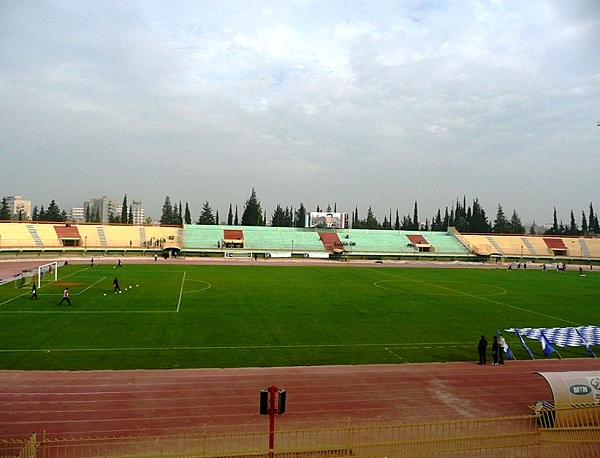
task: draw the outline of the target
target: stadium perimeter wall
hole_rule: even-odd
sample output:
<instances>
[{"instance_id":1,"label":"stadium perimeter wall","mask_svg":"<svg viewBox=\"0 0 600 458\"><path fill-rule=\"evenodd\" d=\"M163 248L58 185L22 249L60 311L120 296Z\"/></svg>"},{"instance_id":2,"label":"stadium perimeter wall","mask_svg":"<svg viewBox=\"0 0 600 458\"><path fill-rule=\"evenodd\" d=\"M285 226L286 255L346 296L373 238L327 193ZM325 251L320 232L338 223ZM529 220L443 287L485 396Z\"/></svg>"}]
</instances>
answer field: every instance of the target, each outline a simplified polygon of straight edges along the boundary
<instances>
[{"instance_id":1,"label":"stadium perimeter wall","mask_svg":"<svg viewBox=\"0 0 600 458\"><path fill-rule=\"evenodd\" d=\"M600 237L552 237L565 249L558 251L549 247L546 236L501 234L462 234L450 227L447 232L350 229L334 229L190 225L176 226L146 226L24 222L2 222L0 226L0 257L32 259L55 257L147 256L226 257L282 257L330 259L344 261L357 260L470 261L499 263L524 262L550 263L561 262L591 266L600 264ZM223 243L225 230L242 231L245 239L242 245L228 247ZM326 246L319 242L319 233L323 231L337 232L343 248ZM58 233L65 226L78 235L68 239L61 239ZM425 243L415 245L410 239L416 235L423 238Z\"/></svg>"}]
</instances>

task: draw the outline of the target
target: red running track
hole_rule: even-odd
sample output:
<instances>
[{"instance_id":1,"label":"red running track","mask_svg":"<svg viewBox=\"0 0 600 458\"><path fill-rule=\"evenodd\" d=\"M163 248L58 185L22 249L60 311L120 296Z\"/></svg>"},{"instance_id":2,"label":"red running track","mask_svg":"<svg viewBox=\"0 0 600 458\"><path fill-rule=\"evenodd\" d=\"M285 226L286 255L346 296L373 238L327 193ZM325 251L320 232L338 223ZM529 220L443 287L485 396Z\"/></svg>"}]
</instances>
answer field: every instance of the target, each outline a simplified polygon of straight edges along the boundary
<instances>
[{"instance_id":1,"label":"red running track","mask_svg":"<svg viewBox=\"0 0 600 458\"><path fill-rule=\"evenodd\" d=\"M50 372L36 371L0 371L0 438L23 438L34 432L41 434L44 430L48 438L115 435L155 435L215 431L261 430L268 427L268 419L259 415L259 391L271 385L287 390L287 412L276 420L278 427L293 428L320 427L351 424L490 417L530 414L528 406L539 400L552 400L549 386L535 371L600 370L600 360L583 358L563 360L508 361L504 366L480 366L474 363L460 363L221 369Z\"/></svg>"}]
</instances>

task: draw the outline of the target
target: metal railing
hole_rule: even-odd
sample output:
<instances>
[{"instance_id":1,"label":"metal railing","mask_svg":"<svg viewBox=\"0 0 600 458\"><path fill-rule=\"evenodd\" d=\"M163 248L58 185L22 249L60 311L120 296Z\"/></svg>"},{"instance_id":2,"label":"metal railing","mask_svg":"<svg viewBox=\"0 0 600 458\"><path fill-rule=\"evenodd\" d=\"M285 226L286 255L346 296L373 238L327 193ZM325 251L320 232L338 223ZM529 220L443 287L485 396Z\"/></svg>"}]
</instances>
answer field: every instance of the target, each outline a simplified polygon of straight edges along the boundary
<instances>
[{"instance_id":1,"label":"metal railing","mask_svg":"<svg viewBox=\"0 0 600 458\"><path fill-rule=\"evenodd\" d=\"M570 407L550 406L531 415L505 417L391 424L373 424L313 429L276 431L273 449L268 446L268 431L217 433L210 431L200 433L162 436L129 436L62 438L43 438L37 442L35 433L27 440L0 440L0 457L47 458L98 457L261 457L267 458L330 457L433 457L437 456L452 457L551 457L600 456L600 406ZM558 413L568 414L569 422L562 425L548 421Z\"/></svg>"}]
</instances>

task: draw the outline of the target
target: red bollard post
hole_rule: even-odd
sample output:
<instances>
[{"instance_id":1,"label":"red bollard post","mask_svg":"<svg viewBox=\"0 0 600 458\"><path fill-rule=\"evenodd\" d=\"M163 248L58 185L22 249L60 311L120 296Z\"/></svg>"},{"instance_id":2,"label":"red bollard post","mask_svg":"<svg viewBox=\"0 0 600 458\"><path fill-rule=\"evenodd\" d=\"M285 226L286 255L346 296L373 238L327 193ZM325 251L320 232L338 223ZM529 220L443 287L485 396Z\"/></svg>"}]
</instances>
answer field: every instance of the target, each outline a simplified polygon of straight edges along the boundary
<instances>
[{"instance_id":1,"label":"red bollard post","mask_svg":"<svg viewBox=\"0 0 600 458\"><path fill-rule=\"evenodd\" d=\"M274 454L273 449L274 449L275 427L275 415L276 411L275 406L275 399L278 391L277 387L272 385L268 388L269 394L269 458L273 458Z\"/></svg>"}]
</instances>

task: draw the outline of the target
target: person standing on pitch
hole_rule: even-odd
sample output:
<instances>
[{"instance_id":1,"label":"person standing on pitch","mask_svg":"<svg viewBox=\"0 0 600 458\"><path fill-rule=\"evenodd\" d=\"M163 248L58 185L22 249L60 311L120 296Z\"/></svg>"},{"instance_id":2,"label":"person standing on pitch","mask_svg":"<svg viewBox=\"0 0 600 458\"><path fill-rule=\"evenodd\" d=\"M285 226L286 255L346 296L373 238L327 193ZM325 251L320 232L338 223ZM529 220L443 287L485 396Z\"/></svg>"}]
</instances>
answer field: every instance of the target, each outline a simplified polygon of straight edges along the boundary
<instances>
[{"instance_id":1,"label":"person standing on pitch","mask_svg":"<svg viewBox=\"0 0 600 458\"><path fill-rule=\"evenodd\" d=\"M36 282L33 282L32 287L32 297L31 295L30 299L34 299L36 300L38 299L37 292L37 287Z\"/></svg>"},{"instance_id":2,"label":"person standing on pitch","mask_svg":"<svg viewBox=\"0 0 600 458\"><path fill-rule=\"evenodd\" d=\"M497 336L495 335L493 338L492 348L493 364L494 366L498 364L499 345Z\"/></svg>"},{"instance_id":3,"label":"person standing on pitch","mask_svg":"<svg viewBox=\"0 0 600 458\"><path fill-rule=\"evenodd\" d=\"M113 289L114 293L121 292L120 286L119 284L118 277L115 277L114 281L113 279Z\"/></svg>"},{"instance_id":4,"label":"person standing on pitch","mask_svg":"<svg viewBox=\"0 0 600 458\"><path fill-rule=\"evenodd\" d=\"M69 295L70 294L69 287L66 287L63 293L63 296L61 300L58 305L60 306L65 300L67 303L67 305L71 306L71 303Z\"/></svg>"},{"instance_id":5,"label":"person standing on pitch","mask_svg":"<svg viewBox=\"0 0 600 458\"><path fill-rule=\"evenodd\" d=\"M488 343L484 335L481 335L478 345L479 361L478 365L485 365L486 363L486 354Z\"/></svg>"},{"instance_id":6,"label":"person standing on pitch","mask_svg":"<svg viewBox=\"0 0 600 458\"><path fill-rule=\"evenodd\" d=\"M504 355L507 347L506 345L506 341L501 332L498 336L499 354L499 364L504 364Z\"/></svg>"}]
</instances>

